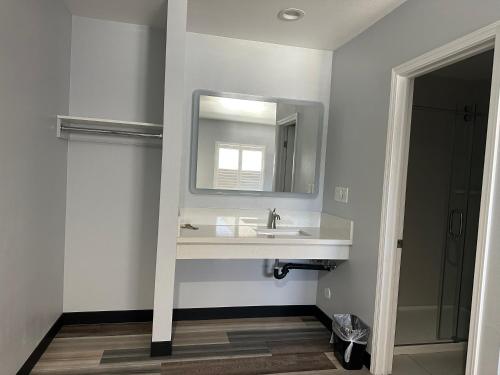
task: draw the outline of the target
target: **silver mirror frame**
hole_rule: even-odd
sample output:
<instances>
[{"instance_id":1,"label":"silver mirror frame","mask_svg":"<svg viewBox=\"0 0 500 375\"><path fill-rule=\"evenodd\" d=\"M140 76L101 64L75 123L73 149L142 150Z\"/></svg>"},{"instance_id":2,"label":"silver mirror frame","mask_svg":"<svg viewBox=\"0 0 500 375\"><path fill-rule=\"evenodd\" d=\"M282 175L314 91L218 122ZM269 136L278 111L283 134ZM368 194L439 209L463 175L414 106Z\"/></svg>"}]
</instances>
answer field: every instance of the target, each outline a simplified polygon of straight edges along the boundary
<instances>
[{"instance_id":1,"label":"silver mirror frame","mask_svg":"<svg viewBox=\"0 0 500 375\"><path fill-rule=\"evenodd\" d=\"M261 196L291 198L308 198L312 199L317 197L319 193L319 188L321 165L321 153L323 146L323 141L322 137L324 124L324 103L318 102L288 99L241 94L198 89L193 92L192 99L191 143L190 150L190 166L189 189L192 194L218 195L237 196ZM318 140L316 154L314 190L313 193L305 193L283 192L261 191L229 190L198 188L196 186L198 150L199 114L200 98L202 95L230 98L279 103L278 102L299 105L317 106L320 112L319 119Z\"/></svg>"}]
</instances>

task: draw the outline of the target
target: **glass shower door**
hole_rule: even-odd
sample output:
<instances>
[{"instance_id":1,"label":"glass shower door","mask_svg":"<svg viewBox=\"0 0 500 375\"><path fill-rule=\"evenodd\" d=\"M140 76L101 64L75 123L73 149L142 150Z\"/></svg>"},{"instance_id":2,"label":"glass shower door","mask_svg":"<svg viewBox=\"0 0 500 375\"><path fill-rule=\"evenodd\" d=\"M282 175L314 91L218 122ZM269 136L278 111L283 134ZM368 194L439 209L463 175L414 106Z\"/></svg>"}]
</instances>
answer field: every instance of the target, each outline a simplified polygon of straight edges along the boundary
<instances>
[{"instance_id":1,"label":"glass shower door","mask_svg":"<svg viewBox=\"0 0 500 375\"><path fill-rule=\"evenodd\" d=\"M457 112L453 135L454 148L451 169L448 220L445 249L443 253L441 288L440 299L438 307L438 320L437 335L439 339L445 340L462 341L467 340L468 332L473 281L477 234L484 156L484 147L486 135L485 127L487 122L484 116L476 115L475 111Z\"/></svg>"},{"instance_id":2,"label":"glass shower door","mask_svg":"<svg viewBox=\"0 0 500 375\"><path fill-rule=\"evenodd\" d=\"M467 213L465 224L464 241L464 247L462 261L461 283L459 296L456 335L457 341L466 341L468 338L474 276L477 241L481 195L487 127L487 115L476 114L472 132L472 144L470 168Z\"/></svg>"}]
</instances>

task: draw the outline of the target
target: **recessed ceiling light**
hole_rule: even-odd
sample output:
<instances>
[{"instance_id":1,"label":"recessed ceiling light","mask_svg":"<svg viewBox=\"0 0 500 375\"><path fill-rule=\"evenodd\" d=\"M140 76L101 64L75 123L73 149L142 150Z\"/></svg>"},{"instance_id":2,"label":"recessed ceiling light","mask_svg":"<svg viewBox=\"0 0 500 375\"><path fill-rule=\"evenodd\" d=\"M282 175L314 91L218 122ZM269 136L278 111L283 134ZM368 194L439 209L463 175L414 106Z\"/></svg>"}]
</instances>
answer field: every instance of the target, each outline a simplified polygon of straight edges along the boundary
<instances>
[{"instance_id":1,"label":"recessed ceiling light","mask_svg":"<svg viewBox=\"0 0 500 375\"><path fill-rule=\"evenodd\" d=\"M277 16L279 20L286 21L296 21L302 18L305 14L303 10L295 8L288 8L280 11Z\"/></svg>"}]
</instances>

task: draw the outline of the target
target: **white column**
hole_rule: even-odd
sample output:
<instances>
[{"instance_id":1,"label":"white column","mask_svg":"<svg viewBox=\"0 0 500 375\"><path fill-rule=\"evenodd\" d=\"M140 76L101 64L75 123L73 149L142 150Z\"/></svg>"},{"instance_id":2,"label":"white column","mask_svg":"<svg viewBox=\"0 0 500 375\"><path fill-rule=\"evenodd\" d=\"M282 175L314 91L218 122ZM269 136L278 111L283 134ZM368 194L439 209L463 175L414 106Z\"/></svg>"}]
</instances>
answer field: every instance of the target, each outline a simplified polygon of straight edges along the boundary
<instances>
[{"instance_id":1,"label":"white column","mask_svg":"<svg viewBox=\"0 0 500 375\"><path fill-rule=\"evenodd\" d=\"M157 254L156 265L153 327L151 355L169 355L171 350L172 316L173 308L175 268L176 260L176 240L178 228L178 218L180 183L180 173L183 130L185 123L184 84L186 30L187 14L187 0L169 0L166 33L165 87L164 100L164 119L161 186Z\"/></svg>"}]
</instances>

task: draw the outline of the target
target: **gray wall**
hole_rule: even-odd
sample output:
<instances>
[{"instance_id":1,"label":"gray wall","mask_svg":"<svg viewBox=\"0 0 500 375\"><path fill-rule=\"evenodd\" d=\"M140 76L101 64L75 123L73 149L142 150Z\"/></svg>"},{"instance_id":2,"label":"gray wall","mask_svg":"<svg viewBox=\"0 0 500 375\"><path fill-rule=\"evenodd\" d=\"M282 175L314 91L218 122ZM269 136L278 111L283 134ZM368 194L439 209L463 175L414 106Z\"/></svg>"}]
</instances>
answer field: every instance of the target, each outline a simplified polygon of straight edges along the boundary
<instances>
[{"instance_id":1,"label":"gray wall","mask_svg":"<svg viewBox=\"0 0 500 375\"><path fill-rule=\"evenodd\" d=\"M342 264L330 275L321 275L318 290L318 304L325 312L348 311L360 315L369 325L373 325L383 179L390 89L391 69L398 65L477 29L500 19L500 3L495 0L483 0L479 2L467 0L410 0L334 53L332 97L324 194L324 211L354 220L355 226L353 245L350 261ZM350 190L350 203L346 205L334 201L334 185L348 186ZM485 357L491 354L487 351L494 351L497 359L500 326L493 326L497 330L489 330L488 335L496 335L496 344L485 350ZM333 289L333 297L330 301L323 298L323 288L327 286ZM484 369L482 373L494 373Z\"/></svg>"},{"instance_id":2,"label":"gray wall","mask_svg":"<svg viewBox=\"0 0 500 375\"><path fill-rule=\"evenodd\" d=\"M0 3L0 132L0 234L0 315L2 319L0 337L0 374L14 374L60 315L62 311L65 207L66 181L66 143L55 138L56 115L68 113L71 18L62 1L46 0L5 0Z\"/></svg>"},{"instance_id":3,"label":"gray wall","mask_svg":"<svg viewBox=\"0 0 500 375\"><path fill-rule=\"evenodd\" d=\"M153 303L161 161L161 148L141 146L137 142L118 138L111 144L97 135L76 137L68 143L68 160L64 311L132 310L152 308ZM163 30L136 25L77 17L73 17L70 110L71 115L162 123L165 46L165 35Z\"/></svg>"}]
</instances>

